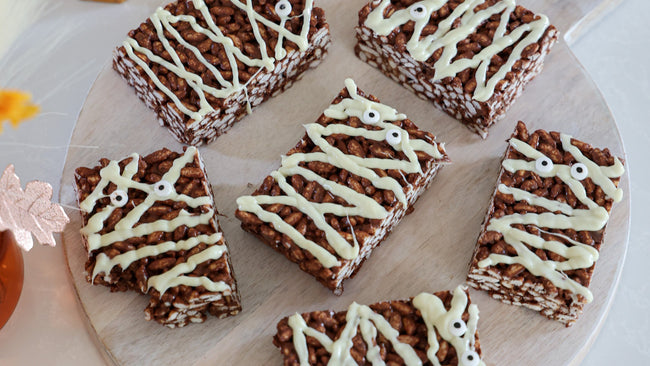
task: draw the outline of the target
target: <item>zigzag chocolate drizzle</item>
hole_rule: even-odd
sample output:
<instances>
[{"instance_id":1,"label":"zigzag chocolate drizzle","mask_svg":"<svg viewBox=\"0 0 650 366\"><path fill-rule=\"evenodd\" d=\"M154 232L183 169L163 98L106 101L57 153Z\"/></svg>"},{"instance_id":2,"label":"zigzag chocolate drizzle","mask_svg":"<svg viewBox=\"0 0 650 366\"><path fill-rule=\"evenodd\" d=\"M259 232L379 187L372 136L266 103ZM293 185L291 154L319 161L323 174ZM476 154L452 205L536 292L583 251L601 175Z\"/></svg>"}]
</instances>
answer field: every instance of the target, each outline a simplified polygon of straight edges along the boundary
<instances>
[{"instance_id":1,"label":"zigzag chocolate drizzle","mask_svg":"<svg viewBox=\"0 0 650 366\"><path fill-rule=\"evenodd\" d=\"M117 207L113 205L109 205L92 215L81 231L87 240L89 253L93 251L133 237L145 236L157 231L172 232L177 228L184 225L189 228L204 224L210 224L215 211L211 209L199 215L193 215L182 209L178 216L171 220L158 220L150 223L138 224L142 216L159 200L170 200L186 203L188 207L197 208L203 205L214 205L210 196L204 196L193 198L176 192L174 188L162 195L155 187L162 182L167 182L172 188L180 176L181 169L194 160L198 150L194 147L188 147L183 156L176 159L168 172L163 175L160 182L153 184L135 182L132 178L138 172L139 154L130 155L132 159L120 175L119 161L112 161L100 171L101 179L93 191L79 206L82 211L89 214L93 211L98 201L109 196L102 192L111 182L117 186L117 191L126 192L131 188L147 193L146 199L141 203L130 210L128 214L117 223L113 231L103 234L98 234L104 227L104 223ZM192 287L204 286L208 291L228 293L233 292L229 285L221 281L215 282L206 277L184 276L190 273L200 264L206 261L219 259L227 250L226 244L214 245L222 240L222 233L217 233L210 235L203 235L176 242L166 242L129 251L111 258L104 253L98 253L92 276L93 281L98 274L104 273L106 282L111 282L110 272L118 264L124 270L132 263L143 258L150 257L169 251L190 250L203 242L208 245L206 249L188 258L186 262L178 264L162 274L150 277L147 282L148 288L154 287L162 296L168 289L182 284Z\"/></svg>"},{"instance_id":2,"label":"zigzag chocolate drizzle","mask_svg":"<svg viewBox=\"0 0 650 366\"><path fill-rule=\"evenodd\" d=\"M507 26L511 14L517 6L515 0L502 0L482 10L476 11L477 7L485 3L485 0L466 0L457 6L449 16L438 24L434 34L422 38L422 31L429 22L432 13L437 11L446 4L449 0L429 0L417 1L408 8L395 11L390 17L384 18L385 11L391 4L391 0L384 0L368 15L365 25L381 36L386 36L410 20L415 22L413 34L406 45L408 52L415 60L425 62L438 50L443 49L442 56L434 63L435 74L431 81L440 80L447 77L454 76L465 69L470 68L477 69L475 74L477 86L472 97L478 101L486 101L493 96L497 81L502 80L521 56L524 49L540 39L549 25L549 19L543 15L529 23L522 24L506 35ZM473 33L478 27L495 14L501 14L500 24L495 30L491 44L483 49L471 59L461 59L451 62L457 54L457 44ZM487 73L491 58L517 42L507 60L491 78L487 80ZM453 27L459 21L459 26Z\"/></svg>"},{"instance_id":3,"label":"zigzag chocolate drizzle","mask_svg":"<svg viewBox=\"0 0 650 366\"><path fill-rule=\"evenodd\" d=\"M422 140L411 140L407 131L389 122L403 120L406 116L385 105L373 102L358 95L356 86L350 78L346 83L350 98L343 99L340 103L332 105L324 112L327 117L343 120L353 116L364 122L364 115L370 111L374 114L373 126L381 127L381 130L369 130L362 127L356 128L341 124L332 124L325 126L316 123L304 125L309 137L323 152L298 153L283 157L281 169L270 173L285 194L281 196L260 195L240 197L237 201L240 210L253 213L262 221L273 224L275 230L287 235L301 248L307 250L319 260L323 266L330 268L341 264L336 257L321 246L306 238L277 214L265 210L260 206L277 203L295 207L310 218L318 228L324 232L328 242L340 257L351 261L359 255L359 247L356 237L352 236L352 245L325 220L325 214L330 213L340 217L359 216L370 219L382 219L388 216L386 209L372 198L358 192L346 186L324 178L312 171L298 165L303 162L325 162L367 179L377 188L392 191L400 202L406 206L406 196L400 183L390 176L380 177L372 169L397 169L407 173L422 173L415 150L422 151L435 158L443 158L436 143ZM385 140L396 142L391 144L396 151L402 151L409 160L369 158L361 158L341 151L327 142L326 137L335 134L344 134L350 136L362 136L369 140L381 141ZM342 198L353 207L347 207L334 203L316 203L308 201L288 183L286 178L297 174L309 181L315 181L332 194ZM394 141L396 135L400 137L400 142Z\"/></svg>"},{"instance_id":4,"label":"zigzag chocolate drizzle","mask_svg":"<svg viewBox=\"0 0 650 366\"><path fill-rule=\"evenodd\" d=\"M168 61L142 46L133 38L129 37L124 41L123 45L130 59L139 65L162 92L170 98L181 112L198 122L215 109L207 102L206 93L218 98L226 98L245 89L247 83L241 85L237 61L251 67L265 68L271 72L275 67L275 62L282 59L287 55L283 45L285 39L295 43L302 52L309 47L308 38L313 0L305 0L304 11L298 16L304 19L300 34L294 34L285 28L285 23L293 17L281 11L278 15L281 20L280 24L273 23L254 10L251 0L246 0L245 3L238 0L231 0L232 4L246 13L252 27L255 38L259 46L261 58L255 59L247 56L235 46L231 38L225 36L215 23L204 0L191 0L194 8L201 12L203 20L209 25L207 29L198 24L197 19L190 15L181 15L175 16L163 8L158 8L150 18L158 37L164 48L169 54L173 62ZM210 40L223 46L232 71L232 82L225 79L217 68L205 59L198 48L186 41L172 25L181 21L189 23L193 31L206 35ZM196 112L191 110L168 88L164 84L147 64L135 54L135 51L145 55L148 60L161 66L187 81L188 86L194 90L199 98L200 109ZM193 54L214 76L221 88L215 88L204 84L201 76L186 69L175 50L163 32L170 32L174 39ZM266 40L260 34L258 22L279 33L275 51L275 58L268 56ZM280 0L278 4L282 3L290 9L291 5L287 0Z\"/></svg>"},{"instance_id":5,"label":"zigzag chocolate drizzle","mask_svg":"<svg viewBox=\"0 0 650 366\"><path fill-rule=\"evenodd\" d=\"M357 365L350 352L353 345L353 338L360 332L367 347L366 360L374 365L386 365L381 357L377 339L378 333L382 334L391 344L393 348L407 366L423 364L412 346L399 340L399 332L391 326L388 320L368 307L354 302L347 310L345 327L335 341L325 334L308 326L302 316L296 313L290 317L288 323L293 331L293 343L301 366L309 366L309 354L306 336L316 339L331 355L328 365L336 366L343 365ZM440 366L440 362L436 355L439 349L438 335L454 347L461 366L485 366L474 349L476 331L478 320L478 309L476 305L468 305L468 297L463 287L459 286L454 290L450 310L446 309L441 299L431 293L422 293L412 299L413 306L420 311L428 332L427 336L429 347L426 355L434 366ZM466 309L470 316L463 335L451 333L456 322L462 321L462 316Z\"/></svg>"},{"instance_id":6,"label":"zigzag chocolate drizzle","mask_svg":"<svg viewBox=\"0 0 650 366\"><path fill-rule=\"evenodd\" d=\"M605 226L609 218L607 210L588 198L586 191L580 180L575 177L575 169L567 165L549 163L548 167L541 171L537 166L537 159L550 159L523 141L512 137L509 144L518 152L533 160L507 159L502 164L504 169L512 173L521 170L534 172L542 177L558 177L568 186L579 201L585 205L588 209L575 209L565 203L544 198L520 189L500 184L497 189L502 193L512 195L516 201L525 201L529 204L542 207L550 212L540 213L513 214L491 219L485 231L495 231L502 234L505 241L517 251L517 255L513 257L493 253L477 264L481 268L497 265L518 263L524 266L532 275L548 278L556 287L582 295L588 303L594 299L589 289L566 275L562 271L590 268L599 257L599 252L590 246L556 233L546 233L562 239L572 245L568 245L556 240L546 240L539 235L534 235L514 227L515 224L532 225L540 229L573 229L577 231L599 231ZM600 187L607 196L617 202L622 201L623 191L615 186L611 179L622 176L625 168L617 157L613 166L600 166L584 156L580 150L571 143L571 135L561 134L562 148L570 153L582 167L583 179L590 177L594 184ZM540 249L552 251L564 257L566 261L543 260L525 245Z\"/></svg>"}]
</instances>

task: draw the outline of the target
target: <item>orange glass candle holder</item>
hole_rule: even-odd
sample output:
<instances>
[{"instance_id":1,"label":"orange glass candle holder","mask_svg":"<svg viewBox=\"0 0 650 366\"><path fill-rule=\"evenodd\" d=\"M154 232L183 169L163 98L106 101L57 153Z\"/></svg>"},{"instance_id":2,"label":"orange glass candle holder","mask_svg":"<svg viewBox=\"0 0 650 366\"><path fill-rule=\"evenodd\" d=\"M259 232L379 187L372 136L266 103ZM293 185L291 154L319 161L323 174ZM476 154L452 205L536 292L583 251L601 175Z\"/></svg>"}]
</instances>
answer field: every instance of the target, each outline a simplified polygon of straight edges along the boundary
<instances>
[{"instance_id":1,"label":"orange glass candle holder","mask_svg":"<svg viewBox=\"0 0 650 366\"><path fill-rule=\"evenodd\" d=\"M24 266L22 250L18 246L11 231L4 231L0 233L0 329L2 329L12 314L18 302L22 290L24 278Z\"/></svg>"}]
</instances>

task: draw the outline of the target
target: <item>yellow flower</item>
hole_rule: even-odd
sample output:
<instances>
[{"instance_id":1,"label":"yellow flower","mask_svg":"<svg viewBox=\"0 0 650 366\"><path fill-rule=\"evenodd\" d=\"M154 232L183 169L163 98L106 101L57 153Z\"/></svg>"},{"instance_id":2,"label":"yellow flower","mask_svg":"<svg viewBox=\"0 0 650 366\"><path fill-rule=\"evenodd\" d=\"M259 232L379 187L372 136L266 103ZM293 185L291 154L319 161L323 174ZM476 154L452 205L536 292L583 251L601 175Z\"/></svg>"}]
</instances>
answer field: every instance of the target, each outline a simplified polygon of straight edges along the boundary
<instances>
[{"instance_id":1,"label":"yellow flower","mask_svg":"<svg viewBox=\"0 0 650 366\"><path fill-rule=\"evenodd\" d=\"M21 122L34 116L39 112L40 108L30 102L31 95L28 93L16 90L4 90L0 89L0 134L2 131L2 124L8 120L15 129Z\"/></svg>"}]
</instances>

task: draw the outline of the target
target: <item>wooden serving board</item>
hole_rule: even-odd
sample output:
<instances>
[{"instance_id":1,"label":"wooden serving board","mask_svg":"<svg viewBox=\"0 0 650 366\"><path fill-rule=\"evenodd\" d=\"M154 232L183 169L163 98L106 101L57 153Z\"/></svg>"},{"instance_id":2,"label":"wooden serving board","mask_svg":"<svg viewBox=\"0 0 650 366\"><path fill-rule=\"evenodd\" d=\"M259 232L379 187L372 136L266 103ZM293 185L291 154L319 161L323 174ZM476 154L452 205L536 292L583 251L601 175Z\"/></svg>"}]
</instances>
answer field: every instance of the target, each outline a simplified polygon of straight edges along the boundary
<instances>
[{"instance_id":1,"label":"wooden serving board","mask_svg":"<svg viewBox=\"0 0 650 366\"><path fill-rule=\"evenodd\" d=\"M110 293L106 288L89 286L83 275L86 256L79 234L80 216L70 209L71 222L64 234L64 245L72 278L90 329L109 361L119 365L281 365L281 353L270 343L278 320L293 313L324 309L345 310L353 300L364 304L413 296L422 291L448 290L464 282L473 248L494 186L506 140L518 120L525 120L529 127L563 131L599 147L609 147L617 156L625 157L622 141L613 118L603 98L563 41L556 45L547 60L545 70L529 86L505 118L494 127L485 141L428 103L421 100L353 56L353 29L364 0L346 1L320 1L330 22L333 38L331 52L320 67L307 73L292 89L268 101L211 145L201 148L221 216L220 221L229 245L244 307L242 314L223 320L211 318L205 323L174 330L143 320L147 297L132 293ZM239 221L234 218L237 197L251 193L264 177L279 165L279 156L289 150L305 132L301 124L313 122L342 88L345 77L354 77L359 87L406 114L421 128L434 132L440 141L446 141L453 165L445 167L416 205L415 213L408 215L353 279L346 282L344 295L337 297L291 263L239 228ZM595 298L576 325L568 329L529 310L500 303L475 290L471 295L480 308L479 330L487 365L578 365L599 331L609 308L620 275L628 241L630 206L629 194L615 206L591 288ZM107 64L96 81L81 112L70 144L97 147L88 149L70 148L64 170L61 196L64 204L76 206L72 189L74 168L93 165L102 157L117 159L134 152L145 154L165 146L179 151L182 147L154 120L154 114L136 98L132 89ZM546 13L564 34L593 12L617 1L530 0L520 2L536 11ZM627 173L621 182L624 192L630 192ZM153 10L159 1L151 1Z\"/></svg>"}]
</instances>

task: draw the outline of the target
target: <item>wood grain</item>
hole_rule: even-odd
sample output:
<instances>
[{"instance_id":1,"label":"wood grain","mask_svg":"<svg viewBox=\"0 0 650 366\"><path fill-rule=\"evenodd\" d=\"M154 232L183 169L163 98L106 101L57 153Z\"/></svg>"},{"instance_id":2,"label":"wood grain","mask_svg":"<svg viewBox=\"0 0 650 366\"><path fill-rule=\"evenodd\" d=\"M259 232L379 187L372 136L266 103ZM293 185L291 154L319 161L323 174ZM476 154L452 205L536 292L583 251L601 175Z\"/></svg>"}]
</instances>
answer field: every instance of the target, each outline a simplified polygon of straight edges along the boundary
<instances>
[{"instance_id":1,"label":"wood grain","mask_svg":"<svg viewBox=\"0 0 650 366\"><path fill-rule=\"evenodd\" d=\"M70 271L91 331L110 362L120 365L168 364L197 365L281 365L281 356L271 342L277 320L291 313L324 309L344 310L352 301L367 304L382 300L405 298L423 291L450 289L463 282L488 201L494 187L506 140L518 120L525 120L530 128L557 129L600 147L609 147L617 156L626 157L614 119L603 98L564 42L560 42L549 55L544 72L530 85L505 118L494 127L484 141L457 122L355 58L353 32L357 12L365 1L321 1L330 22L334 42L329 56L318 69L310 72L289 91L268 101L214 143L201 148L219 209L225 216L219 218L230 247L244 307L242 314L225 320L209 319L206 323L172 331L143 319L147 298L133 293L110 293L106 288L87 285L83 272L86 256L79 237L80 216L70 209L71 223L62 236ZM444 168L429 189L417 203L415 212L407 217L373 254L355 278L347 282L344 294L338 298L286 260L242 230L234 216L236 197L250 193L279 162L279 158L305 133L301 125L313 122L340 90L346 77L354 77L359 87L409 116L421 128L435 133L440 141L445 141L453 164ZM502 304L475 290L471 293L481 312L479 327L486 361L490 365L577 365L592 343L609 309L620 275L628 241L630 205L629 195L615 206L591 288L595 298L576 325L568 329L529 310ZM165 146L174 149L182 148L165 129L159 127L152 114L107 64L94 84L78 120L71 144L98 148L69 150L63 174L61 198L64 204L75 206L72 190L74 168L95 164L100 157L118 159L135 151L144 154ZM520 1L532 9L547 14L563 33L609 1ZM627 173L620 184L625 192L630 192Z\"/></svg>"}]
</instances>

